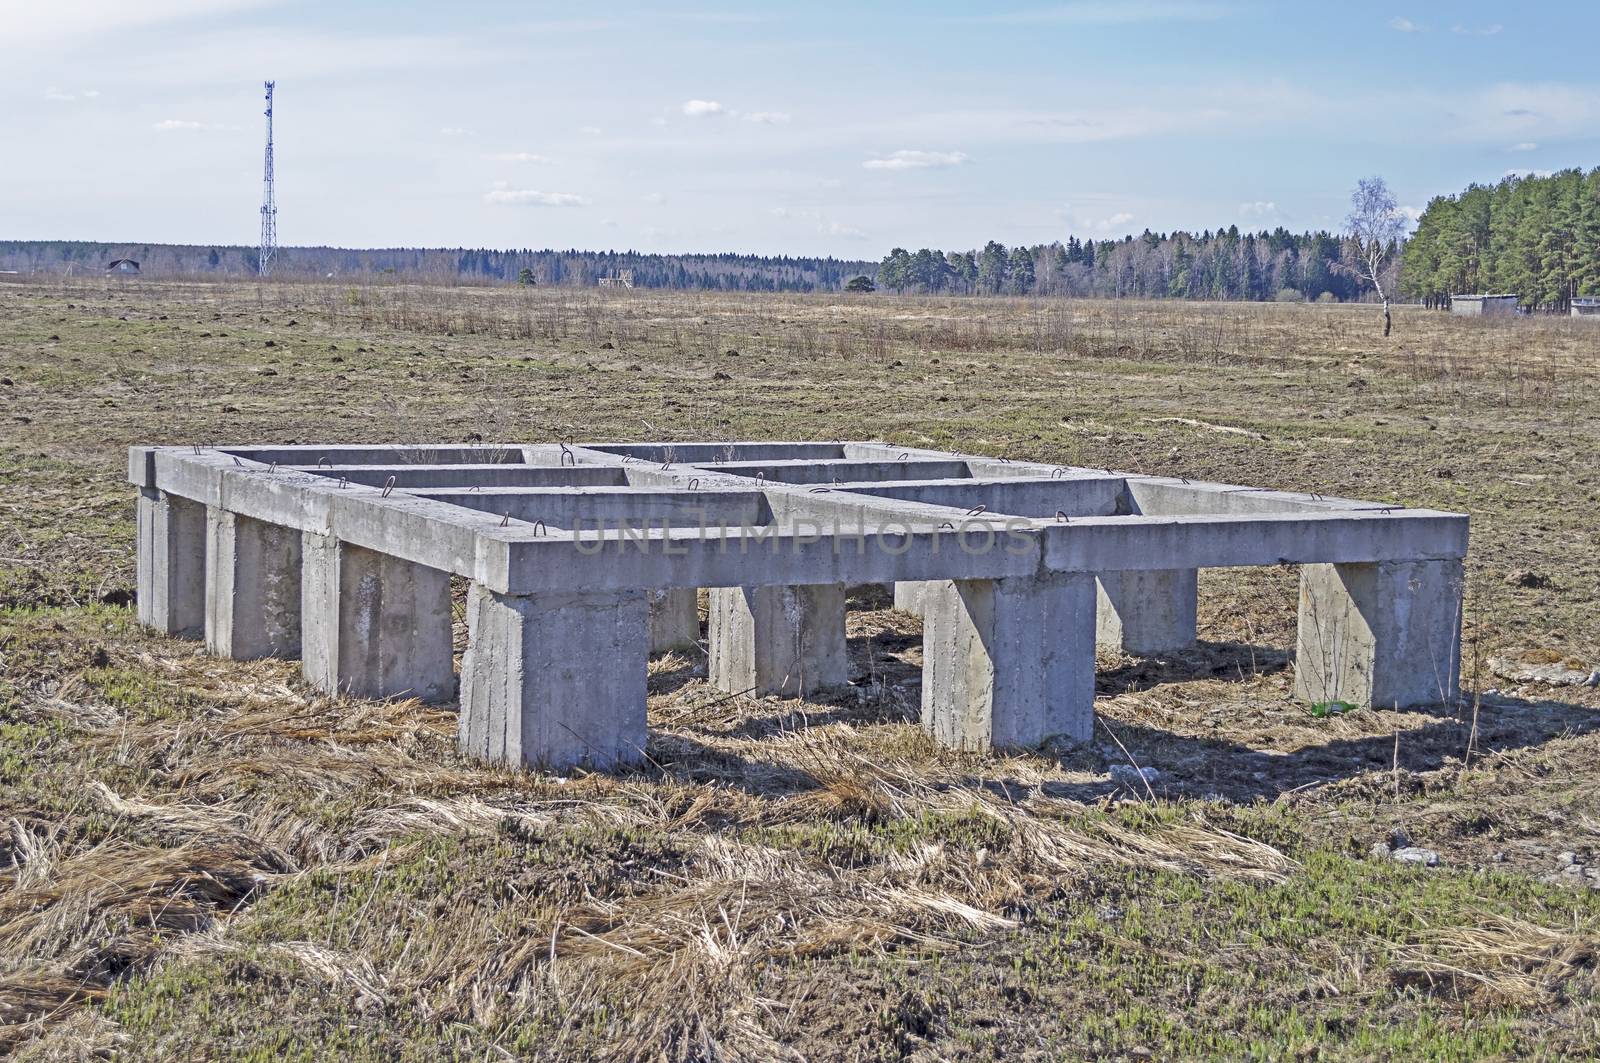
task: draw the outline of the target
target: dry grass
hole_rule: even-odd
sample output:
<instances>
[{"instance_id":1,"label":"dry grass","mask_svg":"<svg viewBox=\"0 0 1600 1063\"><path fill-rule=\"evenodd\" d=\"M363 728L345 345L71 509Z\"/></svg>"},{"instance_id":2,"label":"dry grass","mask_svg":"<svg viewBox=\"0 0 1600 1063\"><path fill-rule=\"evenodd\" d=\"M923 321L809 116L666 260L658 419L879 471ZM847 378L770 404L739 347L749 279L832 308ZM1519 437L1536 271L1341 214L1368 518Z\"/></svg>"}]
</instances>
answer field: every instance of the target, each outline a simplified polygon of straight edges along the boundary
<instances>
[{"instance_id":1,"label":"dry grass","mask_svg":"<svg viewBox=\"0 0 1600 1063\"><path fill-rule=\"evenodd\" d=\"M1567 992L1574 979L1582 980L1588 993L1594 991L1594 969L1600 960L1600 939L1589 933L1543 927L1512 918L1498 917L1478 926L1433 930L1404 952L1405 964L1394 973L1401 983L1424 983L1432 990L1480 1004L1546 1008Z\"/></svg>"},{"instance_id":2,"label":"dry grass","mask_svg":"<svg viewBox=\"0 0 1600 1063\"><path fill-rule=\"evenodd\" d=\"M1490 651L1600 664L1590 507L1600 496L1593 332L1561 321L1471 322L1401 311L1394 344L1382 346L1362 308L704 296L370 287L83 286L0 291L4 509L0 557L0 1041L22 1058L628 1058L645 1059L1155 1057L1477 1058L1580 1055L1600 1037L1593 987L1600 899L1541 881L1563 849L1600 861L1600 695L1582 688L1485 691ZM293 662L227 662L136 630L125 606L131 583L131 513L119 449L130 442L866 436L1053 461L1321 490L1471 511L1475 518L1467 616L1469 703L1456 709L1313 717L1289 695L1295 593L1292 572L1205 573L1199 647L1157 660L1106 654L1097 679L1102 730L1084 747L985 759L936 749L916 727L921 625L863 598L849 616L854 690L803 702L730 698L708 687L698 652L652 661L649 764L631 773L563 778L486 768L455 755L453 708L323 697L305 688ZM1432 872L1369 860L1367 847L1398 827L1445 857ZM1150 787L1124 785L1109 770L1131 762L1160 769Z\"/></svg>"}]
</instances>

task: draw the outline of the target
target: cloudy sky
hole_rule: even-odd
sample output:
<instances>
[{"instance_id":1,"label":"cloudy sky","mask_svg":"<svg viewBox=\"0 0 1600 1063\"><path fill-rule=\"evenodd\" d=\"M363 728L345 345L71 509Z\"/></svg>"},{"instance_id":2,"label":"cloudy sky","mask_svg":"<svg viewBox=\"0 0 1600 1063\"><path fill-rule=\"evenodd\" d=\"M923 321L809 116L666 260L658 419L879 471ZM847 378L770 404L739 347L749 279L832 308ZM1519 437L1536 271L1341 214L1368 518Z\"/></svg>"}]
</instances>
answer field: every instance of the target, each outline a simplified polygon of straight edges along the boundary
<instances>
[{"instance_id":1,"label":"cloudy sky","mask_svg":"<svg viewBox=\"0 0 1600 1063\"><path fill-rule=\"evenodd\" d=\"M475 246L730 250L879 257L894 245L961 247L1175 228L1336 226L1358 176L1384 174L1405 206L1508 173L1600 164L1600 73L1592 43L1590 3L1540 2L1536 19L1497 3L1302 3L1157 0L834 2L673 5L415 0L0 0L0 238L253 244L259 221L263 78L276 78L280 243L356 246Z\"/></svg>"}]
</instances>

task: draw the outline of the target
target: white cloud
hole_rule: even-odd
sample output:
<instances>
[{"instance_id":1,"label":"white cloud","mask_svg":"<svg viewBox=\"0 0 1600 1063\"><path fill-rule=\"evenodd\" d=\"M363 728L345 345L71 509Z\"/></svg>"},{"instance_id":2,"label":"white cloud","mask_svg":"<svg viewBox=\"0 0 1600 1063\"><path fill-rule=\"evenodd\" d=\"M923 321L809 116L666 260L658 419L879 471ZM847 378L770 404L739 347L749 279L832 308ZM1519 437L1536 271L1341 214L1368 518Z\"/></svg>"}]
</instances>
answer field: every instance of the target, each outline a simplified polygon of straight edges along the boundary
<instances>
[{"instance_id":1,"label":"white cloud","mask_svg":"<svg viewBox=\"0 0 1600 1063\"><path fill-rule=\"evenodd\" d=\"M1238 211L1240 216L1247 219L1275 217L1279 211L1274 201L1254 201L1239 204Z\"/></svg>"},{"instance_id":2,"label":"white cloud","mask_svg":"<svg viewBox=\"0 0 1600 1063\"><path fill-rule=\"evenodd\" d=\"M1510 146L1507 150L1514 152L1528 152L1537 150L1539 144L1529 141L1525 141Z\"/></svg>"},{"instance_id":3,"label":"white cloud","mask_svg":"<svg viewBox=\"0 0 1600 1063\"><path fill-rule=\"evenodd\" d=\"M75 100L76 96L70 93L64 92L54 87L49 87L44 94L45 99L52 102L71 102Z\"/></svg>"},{"instance_id":4,"label":"white cloud","mask_svg":"<svg viewBox=\"0 0 1600 1063\"><path fill-rule=\"evenodd\" d=\"M1470 27L1459 24L1454 25L1451 32L1457 35L1487 37L1499 35L1504 29L1503 25L1497 23L1478 27Z\"/></svg>"},{"instance_id":5,"label":"white cloud","mask_svg":"<svg viewBox=\"0 0 1600 1063\"><path fill-rule=\"evenodd\" d=\"M240 10L267 6L276 0L139 0L135 4L122 0L53 0L49 2L18 1L0 5L0 39L12 45L31 40L46 40L104 34L141 26L228 14Z\"/></svg>"},{"instance_id":6,"label":"white cloud","mask_svg":"<svg viewBox=\"0 0 1600 1063\"><path fill-rule=\"evenodd\" d=\"M681 105L681 110L684 115L698 118L725 115L726 111L721 102L697 99L691 99Z\"/></svg>"},{"instance_id":7,"label":"white cloud","mask_svg":"<svg viewBox=\"0 0 1600 1063\"><path fill-rule=\"evenodd\" d=\"M569 193L514 189L498 187L484 194L484 201L492 205L569 207L586 206L591 201L581 196Z\"/></svg>"},{"instance_id":8,"label":"white cloud","mask_svg":"<svg viewBox=\"0 0 1600 1063\"><path fill-rule=\"evenodd\" d=\"M1418 222L1424 212L1423 208L1419 208L1411 205L1400 205L1396 208L1400 214L1406 218L1414 225Z\"/></svg>"},{"instance_id":9,"label":"white cloud","mask_svg":"<svg viewBox=\"0 0 1600 1063\"><path fill-rule=\"evenodd\" d=\"M1396 17L1389 20L1388 25L1393 30L1404 33L1422 33L1427 32L1426 27L1405 17Z\"/></svg>"},{"instance_id":10,"label":"white cloud","mask_svg":"<svg viewBox=\"0 0 1600 1063\"><path fill-rule=\"evenodd\" d=\"M87 99L91 99L100 97L101 93L97 90L90 89L83 91L82 96Z\"/></svg>"},{"instance_id":11,"label":"white cloud","mask_svg":"<svg viewBox=\"0 0 1600 1063\"><path fill-rule=\"evenodd\" d=\"M742 120L758 124L774 125L785 124L791 121L791 117L788 113L780 112L759 111L741 115Z\"/></svg>"},{"instance_id":12,"label":"white cloud","mask_svg":"<svg viewBox=\"0 0 1600 1063\"><path fill-rule=\"evenodd\" d=\"M1082 231L1091 235L1106 236L1126 234L1128 224L1135 220L1135 214L1125 211L1119 211L1103 217L1098 217L1076 214L1069 205L1055 212L1062 217L1073 231Z\"/></svg>"},{"instance_id":13,"label":"white cloud","mask_svg":"<svg viewBox=\"0 0 1600 1063\"><path fill-rule=\"evenodd\" d=\"M459 137L472 135L470 130L460 127L442 127L439 131L440 135L448 137Z\"/></svg>"},{"instance_id":14,"label":"white cloud","mask_svg":"<svg viewBox=\"0 0 1600 1063\"><path fill-rule=\"evenodd\" d=\"M879 170L898 170L932 168L946 168L960 165L968 161L968 157L965 153L957 151L948 152L917 150L898 150L886 156L867 160L862 164L864 168Z\"/></svg>"},{"instance_id":15,"label":"white cloud","mask_svg":"<svg viewBox=\"0 0 1600 1063\"><path fill-rule=\"evenodd\" d=\"M770 208L769 214L780 219L799 221L805 223L818 234L852 240L863 240L867 238L867 233L859 228L824 216L822 212L814 209L801 209L795 210L781 206Z\"/></svg>"},{"instance_id":16,"label":"white cloud","mask_svg":"<svg viewBox=\"0 0 1600 1063\"><path fill-rule=\"evenodd\" d=\"M660 192L651 192L645 194L640 197L642 201L648 204L657 205L666 203L666 196Z\"/></svg>"},{"instance_id":17,"label":"white cloud","mask_svg":"<svg viewBox=\"0 0 1600 1063\"><path fill-rule=\"evenodd\" d=\"M151 128L160 132L197 131L215 131L236 130L241 127L234 125L207 123L191 120L167 119L153 124Z\"/></svg>"},{"instance_id":18,"label":"white cloud","mask_svg":"<svg viewBox=\"0 0 1600 1063\"><path fill-rule=\"evenodd\" d=\"M485 153L482 158L489 161L536 163L543 163L549 160L545 157L531 152L500 152L498 153Z\"/></svg>"},{"instance_id":19,"label":"white cloud","mask_svg":"<svg viewBox=\"0 0 1600 1063\"><path fill-rule=\"evenodd\" d=\"M1051 6L963 18L957 21L1019 25L1036 24L1094 26L1110 26L1149 22L1174 21L1211 21L1223 18L1231 13L1231 8L1224 4L1201 2L1176 2L1172 0L1123 0L1119 2L1105 2L1101 0L1079 0Z\"/></svg>"},{"instance_id":20,"label":"white cloud","mask_svg":"<svg viewBox=\"0 0 1600 1063\"><path fill-rule=\"evenodd\" d=\"M1485 141L1498 144L1545 143L1555 139L1600 137L1600 86L1571 83L1501 83L1463 96L1442 96L1424 105L1446 112L1453 120L1448 127L1449 139Z\"/></svg>"},{"instance_id":21,"label":"white cloud","mask_svg":"<svg viewBox=\"0 0 1600 1063\"><path fill-rule=\"evenodd\" d=\"M586 136L597 137L601 135L603 131L600 127L589 125L580 127L579 132Z\"/></svg>"}]
</instances>

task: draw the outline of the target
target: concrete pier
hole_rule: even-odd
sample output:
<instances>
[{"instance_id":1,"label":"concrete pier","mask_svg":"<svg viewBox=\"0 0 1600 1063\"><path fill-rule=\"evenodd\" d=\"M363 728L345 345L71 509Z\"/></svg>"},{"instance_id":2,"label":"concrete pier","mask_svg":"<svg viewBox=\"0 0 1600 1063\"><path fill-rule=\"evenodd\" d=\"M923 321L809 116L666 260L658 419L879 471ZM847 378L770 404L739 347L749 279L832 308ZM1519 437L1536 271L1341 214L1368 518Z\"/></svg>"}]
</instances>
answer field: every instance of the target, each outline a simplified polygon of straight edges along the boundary
<instances>
[{"instance_id":1,"label":"concrete pier","mask_svg":"<svg viewBox=\"0 0 1600 1063\"><path fill-rule=\"evenodd\" d=\"M1196 641L1198 569L1178 569L1174 570L1137 570L1100 573L1097 579L1097 640L1101 645L1117 647L1133 655L1150 655L1186 649Z\"/></svg>"},{"instance_id":2,"label":"concrete pier","mask_svg":"<svg viewBox=\"0 0 1600 1063\"><path fill-rule=\"evenodd\" d=\"M894 584L893 597L894 609L920 615L923 610L930 581L901 581Z\"/></svg>"},{"instance_id":3,"label":"concrete pier","mask_svg":"<svg viewBox=\"0 0 1600 1063\"><path fill-rule=\"evenodd\" d=\"M137 504L137 613L140 623L166 634L188 638L201 637L205 629L206 603L206 508L203 504L152 488L141 488Z\"/></svg>"},{"instance_id":4,"label":"concrete pier","mask_svg":"<svg viewBox=\"0 0 1600 1063\"><path fill-rule=\"evenodd\" d=\"M647 738L646 695L649 607L644 591L502 595L474 582L468 596L469 645L463 661L459 731L461 748L470 755L505 764L563 770L578 766L601 770L642 759Z\"/></svg>"},{"instance_id":5,"label":"concrete pier","mask_svg":"<svg viewBox=\"0 0 1600 1063\"><path fill-rule=\"evenodd\" d=\"M243 660L271 656L290 658L299 656L301 645L301 532L211 506L206 513L206 556L208 573L206 581L205 636L209 653Z\"/></svg>"},{"instance_id":6,"label":"concrete pier","mask_svg":"<svg viewBox=\"0 0 1600 1063\"><path fill-rule=\"evenodd\" d=\"M649 590L650 614L650 654L690 648L699 644L700 626L697 590L689 588Z\"/></svg>"},{"instance_id":7,"label":"concrete pier","mask_svg":"<svg viewBox=\"0 0 1600 1063\"><path fill-rule=\"evenodd\" d=\"M709 677L714 686L731 693L777 694L792 697L843 685L849 680L845 636L845 588L841 584L715 588L710 593L709 650Z\"/></svg>"},{"instance_id":8,"label":"concrete pier","mask_svg":"<svg viewBox=\"0 0 1600 1063\"><path fill-rule=\"evenodd\" d=\"M449 574L307 531L302 540L303 673L308 682L325 691L369 698L416 697L429 702L450 701L455 695Z\"/></svg>"},{"instance_id":9,"label":"concrete pier","mask_svg":"<svg viewBox=\"0 0 1600 1063\"><path fill-rule=\"evenodd\" d=\"M925 730L944 746L966 750L1033 748L1055 735L1088 740L1093 724L1095 645L1095 581L1089 573L1054 573L1039 577L929 582L924 598L924 669L922 719Z\"/></svg>"},{"instance_id":10,"label":"concrete pier","mask_svg":"<svg viewBox=\"0 0 1600 1063\"><path fill-rule=\"evenodd\" d=\"M1333 701L1387 708L1447 703L1458 697L1460 676L1460 641L1464 575L1461 559L1343 564L1308 564L1301 567L1295 693L1310 703Z\"/></svg>"}]
</instances>

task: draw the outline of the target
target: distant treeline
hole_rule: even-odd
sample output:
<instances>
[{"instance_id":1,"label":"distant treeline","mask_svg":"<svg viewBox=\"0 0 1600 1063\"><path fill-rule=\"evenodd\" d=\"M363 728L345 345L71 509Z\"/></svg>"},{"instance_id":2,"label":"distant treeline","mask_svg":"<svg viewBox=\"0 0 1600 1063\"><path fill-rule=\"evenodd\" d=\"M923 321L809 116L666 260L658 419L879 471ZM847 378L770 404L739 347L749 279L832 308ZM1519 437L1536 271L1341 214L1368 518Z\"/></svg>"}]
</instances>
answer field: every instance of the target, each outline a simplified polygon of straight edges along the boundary
<instances>
[{"instance_id":1,"label":"distant treeline","mask_svg":"<svg viewBox=\"0 0 1600 1063\"><path fill-rule=\"evenodd\" d=\"M1009 248L992 240L980 250L952 252L894 249L878 267L878 285L895 291L1236 300L1358 298L1364 292L1355 268L1360 252L1355 242L1324 232L1294 234L1283 228L1248 234L1231 225L1218 231L1157 233L1149 231L1117 240L1078 240Z\"/></svg>"},{"instance_id":2,"label":"distant treeline","mask_svg":"<svg viewBox=\"0 0 1600 1063\"><path fill-rule=\"evenodd\" d=\"M1523 306L1567 310L1574 295L1600 294L1600 170L1568 169L1546 176L1508 177L1492 187L1474 184L1459 195L1439 197L1429 203L1405 249L1401 291L1436 306L1455 293L1517 293Z\"/></svg>"},{"instance_id":3,"label":"distant treeline","mask_svg":"<svg viewBox=\"0 0 1600 1063\"><path fill-rule=\"evenodd\" d=\"M1079 239L1009 247L992 240L980 249L957 251L895 249L879 263L825 258L728 254L679 255L558 250L284 248L274 261L274 273L287 277L360 279L389 275L445 283L532 283L542 286L587 286L629 270L636 288L799 292L840 290L858 276L894 292L1242 300L1354 300L1369 295L1356 240L1325 231L1293 233L1282 227L1246 233L1231 225L1217 230L1154 232L1112 240ZM1462 194L1432 199L1404 247L1390 247L1384 288L1438 307L1459 293L1512 292L1529 308L1566 310L1574 296L1600 294L1600 173L1569 169L1547 176L1508 177L1495 186L1471 185ZM138 260L143 274L251 277L257 272L257 249L237 246L140 245L58 241L0 241L0 269L32 273L93 275L118 257Z\"/></svg>"},{"instance_id":4,"label":"distant treeline","mask_svg":"<svg viewBox=\"0 0 1600 1063\"><path fill-rule=\"evenodd\" d=\"M664 255L624 251L444 249L387 249L361 250L320 247L281 247L273 261L273 272L279 276L305 278L337 277L355 279L391 275L449 283L517 283L526 269L535 285L594 286L599 279L630 269L635 287L711 290L805 292L839 290L850 277L875 272L873 263L838 259L734 254ZM90 275L102 272L113 259L128 258L139 261L142 275L251 277L257 273L258 251L253 247L155 244L144 245L59 241L0 241L0 269L32 273Z\"/></svg>"}]
</instances>

